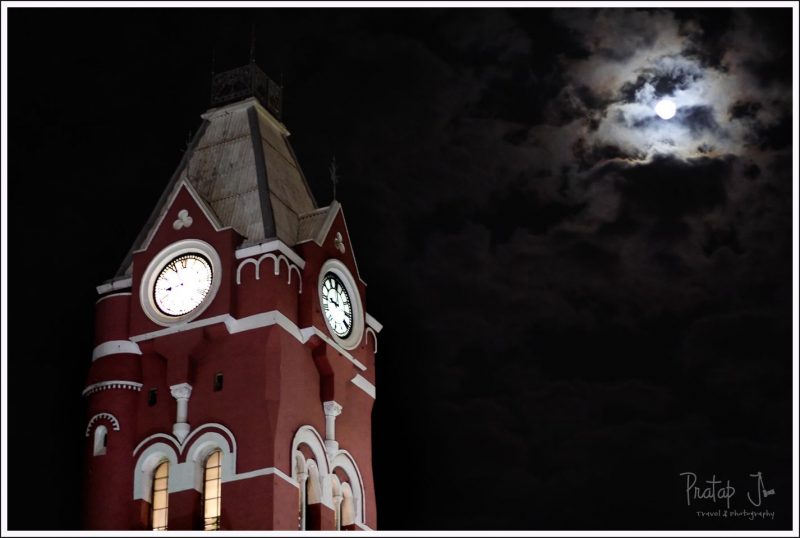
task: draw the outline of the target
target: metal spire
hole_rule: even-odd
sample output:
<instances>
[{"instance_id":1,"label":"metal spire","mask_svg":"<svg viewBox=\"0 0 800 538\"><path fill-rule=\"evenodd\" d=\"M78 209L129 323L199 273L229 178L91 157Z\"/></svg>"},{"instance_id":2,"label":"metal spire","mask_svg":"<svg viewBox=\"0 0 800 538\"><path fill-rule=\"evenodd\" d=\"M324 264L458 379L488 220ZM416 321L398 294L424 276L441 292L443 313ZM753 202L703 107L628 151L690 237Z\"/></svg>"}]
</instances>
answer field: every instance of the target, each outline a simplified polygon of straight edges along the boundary
<instances>
[{"instance_id":1,"label":"metal spire","mask_svg":"<svg viewBox=\"0 0 800 538\"><path fill-rule=\"evenodd\" d=\"M333 186L333 200L336 201L336 188L339 181L339 177L337 171L335 155L334 155L331 163L329 168L330 176L331 181Z\"/></svg>"}]
</instances>

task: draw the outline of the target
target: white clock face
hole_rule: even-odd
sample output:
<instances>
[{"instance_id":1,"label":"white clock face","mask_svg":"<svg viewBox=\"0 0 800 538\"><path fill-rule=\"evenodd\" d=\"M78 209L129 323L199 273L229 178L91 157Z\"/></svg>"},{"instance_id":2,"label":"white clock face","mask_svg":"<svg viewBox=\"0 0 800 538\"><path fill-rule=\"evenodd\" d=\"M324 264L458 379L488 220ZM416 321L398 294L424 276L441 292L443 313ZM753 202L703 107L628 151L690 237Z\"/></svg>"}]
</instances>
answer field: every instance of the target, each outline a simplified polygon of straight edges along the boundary
<instances>
[{"instance_id":1,"label":"white clock face","mask_svg":"<svg viewBox=\"0 0 800 538\"><path fill-rule=\"evenodd\" d=\"M325 275L320 292L321 296L322 311L332 331L341 338L347 337L350 333L353 327L353 309L350 298L344 285L340 279L334 274L329 272Z\"/></svg>"},{"instance_id":2,"label":"white clock face","mask_svg":"<svg viewBox=\"0 0 800 538\"><path fill-rule=\"evenodd\" d=\"M213 274L211 263L203 256L196 253L189 253L178 256L167 263L157 276L153 288L153 298L159 311L168 316L176 317L185 315L195 309L204 301L212 286Z\"/></svg>"}]
</instances>

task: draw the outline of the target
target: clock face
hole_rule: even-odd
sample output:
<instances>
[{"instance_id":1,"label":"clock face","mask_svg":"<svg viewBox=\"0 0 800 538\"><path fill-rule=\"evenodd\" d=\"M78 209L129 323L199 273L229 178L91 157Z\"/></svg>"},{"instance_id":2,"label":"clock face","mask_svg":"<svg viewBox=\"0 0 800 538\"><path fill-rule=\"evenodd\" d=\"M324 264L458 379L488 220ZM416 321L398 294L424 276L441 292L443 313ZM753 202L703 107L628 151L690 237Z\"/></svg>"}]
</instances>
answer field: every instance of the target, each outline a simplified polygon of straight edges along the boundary
<instances>
[{"instance_id":1,"label":"clock face","mask_svg":"<svg viewBox=\"0 0 800 538\"><path fill-rule=\"evenodd\" d=\"M320 291L321 299L322 311L332 331L341 338L347 337L350 333L353 327L353 309L350 298L346 289L339 277L330 272L325 275Z\"/></svg>"},{"instance_id":2,"label":"clock face","mask_svg":"<svg viewBox=\"0 0 800 538\"><path fill-rule=\"evenodd\" d=\"M174 258L165 265L158 275L153 286L153 298L159 311L165 315L174 317L183 316L198 307L204 301L212 286L213 273L211 264L207 258L197 253L187 253Z\"/></svg>"}]
</instances>

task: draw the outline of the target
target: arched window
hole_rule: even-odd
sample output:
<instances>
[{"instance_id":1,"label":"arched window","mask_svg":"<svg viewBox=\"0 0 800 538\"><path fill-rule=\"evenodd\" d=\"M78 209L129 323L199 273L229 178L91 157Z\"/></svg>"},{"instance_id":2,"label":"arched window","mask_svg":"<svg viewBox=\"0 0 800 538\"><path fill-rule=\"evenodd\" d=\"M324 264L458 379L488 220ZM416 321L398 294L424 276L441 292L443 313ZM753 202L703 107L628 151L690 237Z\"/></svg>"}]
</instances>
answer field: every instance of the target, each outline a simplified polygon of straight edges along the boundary
<instances>
[{"instance_id":1,"label":"arched window","mask_svg":"<svg viewBox=\"0 0 800 538\"><path fill-rule=\"evenodd\" d=\"M222 453L218 448L208 456L205 463L204 470L203 506L204 518L204 530L220 530L221 502L221 475Z\"/></svg>"},{"instance_id":2,"label":"arched window","mask_svg":"<svg viewBox=\"0 0 800 538\"><path fill-rule=\"evenodd\" d=\"M305 521L305 530L321 530L321 499L322 495L320 481L319 470L314 460L307 460L308 478L306 482L305 507L304 505Z\"/></svg>"},{"instance_id":3,"label":"arched window","mask_svg":"<svg viewBox=\"0 0 800 538\"><path fill-rule=\"evenodd\" d=\"M348 508L352 505L353 515L353 525L365 522L364 503L364 493L360 471L351 455L344 450L340 450L333 459L332 464L332 468L339 477L342 487L343 496L346 483L350 498L347 501ZM342 520L346 519L344 516L345 512L342 508ZM341 503L345 504L344 496ZM343 528L346 525L342 523Z\"/></svg>"},{"instance_id":4,"label":"arched window","mask_svg":"<svg viewBox=\"0 0 800 538\"><path fill-rule=\"evenodd\" d=\"M167 530L168 526L168 484L169 462L164 460L156 468L154 472L152 485L151 524L153 530Z\"/></svg>"},{"instance_id":5,"label":"arched window","mask_svg":"<svg viewBox=\"0 0 800 538\"><path fill-rule=\"evenodd\" d=\"M102 425L98 425L95 430L94 437L93 449L93 453L95 456L102 455L106 454L107 438L107 430L106 426Z\"/></svg>"}]
</instances>

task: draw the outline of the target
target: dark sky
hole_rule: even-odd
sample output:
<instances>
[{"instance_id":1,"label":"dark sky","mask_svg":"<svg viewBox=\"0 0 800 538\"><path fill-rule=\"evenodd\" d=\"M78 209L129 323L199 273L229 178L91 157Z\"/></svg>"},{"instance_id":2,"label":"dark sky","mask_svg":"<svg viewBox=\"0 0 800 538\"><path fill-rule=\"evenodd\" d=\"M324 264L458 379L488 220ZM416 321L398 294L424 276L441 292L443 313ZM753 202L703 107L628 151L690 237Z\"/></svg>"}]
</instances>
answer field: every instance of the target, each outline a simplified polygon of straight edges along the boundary
<instances>
[{"instance_id":1,"label":"dark sky","mask_svg":"<svg viewBox=\"0 0 800 538\"><path fill-rule=\"evenodd\" d=\"M77 529L85 418L80 395L91 358L95 286L113 276L172 174L208 103L212 50L219 70L247 62L252 24L256 27L258 64L285 85L284 121L299 159L321 206L332 199L327 167L334 154L341 176L337 197L343 204L361 273L368 284L368 311L386 326L379 338L373 448L380 529L791 529L792 264L792 9L35 9L10 9L8 18L8 383L9 527L13 529ZM775 518L698 517L695 510L713 510L725 504L699 500L687 506L683 471L731 482L737 491L730 508L754 510L745 496L757 471L775 494L762 501ZM656 117L652 107L661 97L672 97L679 110L669 122Z\"/></svg>"}]
</instances>

